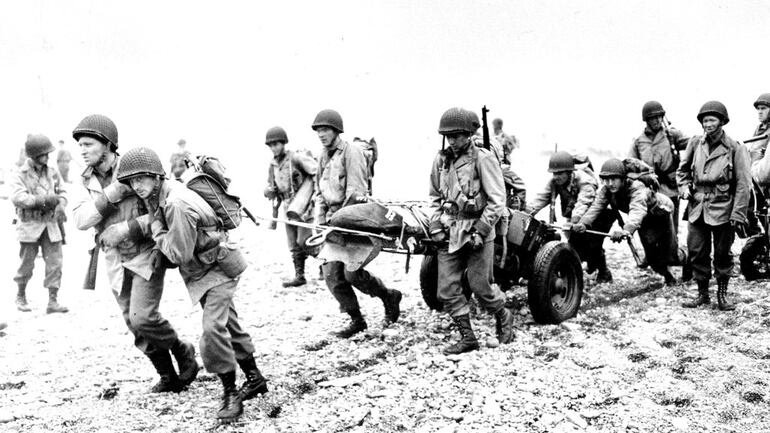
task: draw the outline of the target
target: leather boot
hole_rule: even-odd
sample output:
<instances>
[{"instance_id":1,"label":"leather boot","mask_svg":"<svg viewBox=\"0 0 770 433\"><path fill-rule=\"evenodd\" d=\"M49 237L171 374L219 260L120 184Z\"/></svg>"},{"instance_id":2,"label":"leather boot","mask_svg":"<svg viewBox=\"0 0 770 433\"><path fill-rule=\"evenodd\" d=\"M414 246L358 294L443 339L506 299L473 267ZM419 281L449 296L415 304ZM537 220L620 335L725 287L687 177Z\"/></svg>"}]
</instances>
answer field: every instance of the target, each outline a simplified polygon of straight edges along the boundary
<instances>
[{"instance_id":1,"label":"leather boot","mask_svg":"<svg viewBox=\"0 0 770 433\"><path fill-rule=\"evenodd\" d=\"M342 329L333 333L336 337L343 338L349 338L354 335L365 330L368 326L360 311L356 310L348 313L351 319L350 323Z\"/></svg>"},{"instance_id":2,"label":"leather boot","mask_svg":"<svg viewBox=\"0 0 770 433\"><path fill-rule=\"evenodd\" d=\"M457 316L452 318L459 330L462 338L456 343L448 346L443 349L443 353L446 355L464 353L479 349L479 344L472 329L470 321L470 316L466 314L466 315Z\"/></svg>"},{"instance_id":3,"label":"leather boot","mask_svg":"<svg viewBox=\"0 0 770 433\"><path fill-rule=\"evenodd\" d=\"M664 281L666 286L674 286L678 283L676 279L667 268L664 274L663 273Z\"/></svg>"},{"instance_id":4,"label":"leather boot","mask_svg":"<svg viewBox=\"0 0 770 433\"><path fill-rule=\"evenodd\" d=\"M597 266L598 272L596 278L596 283L598 284L605 283L609 283L613 281L613 278L611 273L607 266L606 260L606 256L602 253L600 257L597 260Z\"/></svg>"},{"instance_id":5,"label":"leather boot","mask_svg":"<svg viewBox=\"0 0 770 433\"><path fill-rule=\"evenodd\" d=\"M381 298L383 303L385 312L384 314L383 327L386 327L397 321L400 315L400 302L402 298L402 294L400 291L392 289L387 289L387 291Z\"/></svg>"},{"instance_id":6,"label":"leather boot","mask_svg":"<svg viewBox=\"0 0 770 433\"><path fill-rule=\"evenodd\" d=\"M684 264L682 267L682 272L681 281L684 283L691 281L693 278L693 274L692 267L688 264Z\"/></svg>"},{"instance_id":7,"label":"leather boot","mask_svg":"<svg viewBox=\"0 0 770 433\"><path fill-rule=\"evenodd\" d=\"M222 399L222 403L216 417L223 422L229 422L235 420L243 414L243 404L239 393L235 384L236 374L235 370L230 372L218 375L223 385L224 390Z\"/></svg>"},{"instance_id":8,"label":"leather boot","mask_svg":"<svg viewBox=\"0 0 770 433\"><path fill-rule=\"evenodd\" d=\"M161 379L151 388L151 393L178 392L181 390L181 384L174 368L171 356L168 350L162 350L158 349L157 351L148 356Z\"/></svg>"},{"instance_id":9,"label":"leather boot","mask_svg":"<svg viewBox=\"0 0 770 433\"><path fill-rule=\"evenodd\" d=\"M306 284L306 280L304 275L305 263L306 258L304 256L300 257L294 256L293 258L293 262L295 270L295 275L294 279L285 281L282 284L283 287L298 287Z\"/></svg>"},{"instance_id":10,"label":"leather boot","mask_svg":"<svg viewBox=\"0 0 770 433\"><path fill-rule=\"evenodd\" d=\"M199 371L199 366L196 360L195 353L195 346L191 343L178 339L171 348L170 350L176 360L179 371L179 381L182 388L191 384L196 378Z\"/></svg>"},{"instance_id":11,"label":"leather boot","mask_svg":"<svg viewBox=\"0 0 770 433\"><path fill-rule=\"evenodd\" d=\"M705 305L710 304L709 289L709 280L697 280L698 292L698 296L695 300L688 302L683 303L682 306L686 308L696 308L701 305Z\"/></svg>"},{"instance_id":12,"label":"leather boot","mask_svg":"<svg viewBox=\"0 0 770 433\"><path fill-rule=\"evenodd\" d=\"M500 344L507 344L513 341L515 338L513 327L514 319L513 315L507 308L503 307L495 313L496 325L496 334Z\"/></svg>"},{"instance_id":13,"label":"leather boot","mask_svg":"<svg viewBox=\"0 0 770 433\"><path fill-rule=\"evenodd\" d=\"M735 304L729 302L726 297L729 279L721 279L717 281L718 287L717 295L718 305L719 310L724 311L731 311L736 309Z\"/></svg>"},{"instance_id":14,"label":"leather boot","mask_svg":"<svg viewBox=\"0 0 770 433\"><path fill-rule=\"evenodd\" d=\"M46 314L57 313L66 313L69 311L67 307L61 305L57 302L57 298L58 288L53 288L49 288L49 301L46 310Z\"/></svg>"},{"instance_id":15,"label":"leather boot","mask_svg":"<svg viewBox=\"0 0 770 433\"><path fill-rule=\"evenodd\" d=\"M26 294L26 284L18 284L18 290L16 300L16 305L18 310L24 312L30 312L31 310L27 303Z\"/></svg>"},{"instance_id":16,"label":"leather boot","mask_svg":"<svg viewBox=\"0 0 770 433\"><path fill-rule=\"evenodd\" d=\"M250 400L258 395L264 394L268 392L267 381L263 376L257 367L253 355L251 355L246 359L237 361L246 377L246 381L242 385L240 389L240 396L242 401Z\"/></svg>"}]
</instances>

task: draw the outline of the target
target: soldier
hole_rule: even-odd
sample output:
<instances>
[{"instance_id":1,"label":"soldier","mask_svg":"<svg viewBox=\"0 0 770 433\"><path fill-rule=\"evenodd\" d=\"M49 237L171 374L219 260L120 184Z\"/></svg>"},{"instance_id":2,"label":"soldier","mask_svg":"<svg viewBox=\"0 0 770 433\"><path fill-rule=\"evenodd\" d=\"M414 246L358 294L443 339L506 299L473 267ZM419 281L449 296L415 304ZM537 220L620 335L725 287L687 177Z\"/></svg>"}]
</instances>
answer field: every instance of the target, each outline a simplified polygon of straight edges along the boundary
<instances>
[{"instance_id":1,"label":"soldier","mask_svg":"<svg viewBox=\"0 0 770 433\"><path fill-rule=\"evenodd\" d=\"M667 196L672 202L674 206L673 216L675 233L678 233L679 217L679 198L676 177L676 173L680 160L680 152L686 148L689 138L680 131L668 126L665 116L665 111L660 103L656 101L649 101L642 107L642 119L646 124L644 131L632 143L629 153L629 157L641 160L654 169L660 185L659 192Z\"/></svg>"},{"instance_id":2,"label":"soldier","mask_svg":"<svg viewBox=\"0 0 770 433\"><path fill-rule=\"evenodd\" d=\"M686 211L689 223L687 243L689 259L698 288L698 297L692 302L684 303L684 307L691 308L710 303L708 286L711 275L710 261L712 237L714 252L713 265L718 287L717 292L719 310L733 310L736 306L727 300L727 288L733 264L731 249L735 234L746 238L747 210L751 185L749 155L745 146L729 137L723 130L729 119L726 107L719 101L708 101L700 109L697 118L704 130L704 136L694 136L688 144L677 173L680 197L689 201Z\"/></svg>"},{"instance_id":3,"label":"soldier","mask_svg":"<svg viewBox=\"0 0 770 433\"><path fill-rule=\"evenodd\" d=\"M501 118L497 118L492 121L494 137L502 144L504 156L502 160L505 164L510 164L511 159L510 157L513 151L519 148L519 142L515 136L507 134L502 130L503 122Z\"/></svg>"},{"instance_id":4,"label":"soldier","mask_svg":"<svg viewBox=\"0 0 770 433\"><path fill-rule=\"evenodd\" d=\"M180 139L177 144L178 147L176 151L172 153L170 160L171 168L171 172L175 180L181 181L181 177L184 172L187 168L186 161L190 156L190 152L186 148L186 140Z\"/></svg>"},{"instance_id":5,"label":"soldier","mask_svg":"<svg viewBox=\"0 0 770 433\"><path fill-rule=\"evenodd\" d=\"M263 194L269 199L280 199L288 218L306 222L312 221L313 203L311 199L314 189L315 176L317 169L317 161L308 154L303 152L295 152L284 149L289 140L284 129L280 127L274 127L267 130L265 143L270 149L274 156L269 168L268 183ZM282 287L294 287L306 285L305 270L305 263L308 255L317 255L315 248L307 247L305 243L312 233L309 229L286 224L287 239L295 270L295 277L282 283Z\"/></svg>"},{"instance_id":6,"label":"soldier","mask_svg":"<svg viewBox=\"0 0 770 433\"><path fill-rule=\"evenodd\" d=\"M59 149L57 155L57 166L62 179L66 183L70 183L69 177L70 165L72 158L71 152L65 147L65 143L63 140L59 140Z\"/></svg>"},{"instance_id":7,"label":"soldier","mask_svg":"<svg viewBox=\"0 0 770 433\"><path fill-rule=\"evenodd\" d=\"M72 210L76 225L80 230L95 229L97 246L103 251L109 283L129 331L133 334L135 346L147 356L160 376L160 380L151 388L151 392L179 392L196 378L199 368L195 358L195 349L191 343L179 339L175 329L158 311L163 291L165 267L159 265L161 257L155 248L155 244L149 236L149 219L147 209L130 188L116 181L117 169L121 157L117 154L118 144L118 131L112 120L102 114L88 115L73 129L73 137L79 144L86 168L82 175L82 185L86 188ZM175 371L171 355L177 360L179 374Z\"/></svg>"},{"instance_id":8,"label":"soldier","mask_svg":"<svg viewBox=\"0 0 770 433\"><path fill-rule=\"evenodd\" d=\"M62 247L63 235L60 224L65 220L66 194L57 170L48 165L49 154L56 149L45 135L29 135L25 143L27 159L14 174L10 184L11 200L15 207L18 219L16 230L20 248L21 264L14 279L18 287L16 302L17 310L24 312L31 311L26 298L26 288L33 272L35 260L40 248L45 262L45 277L43 283L50 293L46 313L65 313L69 310L57 302L57 294L61 286L62 266Z\"/></svg>"},{"instance_id":9,"label":"soldier","mask_svg":"<svg viewBox=\"0 0 770 433\"><path fill-rule=\"evenodd\" d=\"M151 230L158 249L169 261L178 266L193 303L201 303L203 331L200 342L201 357L207 370L218 375L224 388L223 402L216 416L223 421L236 420L243 412L243 401L268 392L266 380L258 369L253 355L254 349L250 336L241 327L233 299L241 273L246 269L246 263L237 247L228 241L228 233L221 228L221 221L208 203L200 196L180 183L167 181L162 164L157 154L149 148L139 147L128 151L122 159L118 168L117 179L131 188L150 210L153 218ZM246 379L239 392L235 385L237 364L243 369Z\"/></svg>"},{"instance_id":10,"label":"soldier","mask_svg":"<svg viewBox=\"0 0 770 433\"><path fill-rule=\"evenodd\" d=\"M753 136L759 136L769 133L768 128L770 125L770 93L765 93L760 95L754 103L754 106L757 112L759 123L754 132ZM764 157L767 146L770 139L766 138L751 143L750 150L750 160L752 164Z\"/></svg>"},{"instance_id":11,"label":"soldier","mask_svg":"<svg viewBox=\"0 0 770 433\"><path fill-rule=\"evenodd\" d=\"M670 272L668 266L681 264L677 238L673 226L673 203L663 194L654 192L639 180L628 179L624 162L611 157L602 165L599 176L603 182L592 204L577 224L572 225L572 231L580 233L597 221L602 213L609 206L618 211L627 213L628 217L620 230L613 230L609 236L615 243L631 237L637 229L640 233L640 237L648 263L653 270L663 276L667 285L676 285L676 280Z\"/></svg>"},{"instance_id":12,"label":"soldier","mask_svg":"<svg viewBox=\"0 0 770 433\"><path fill-rule=\"evenodd\" d=\"M543 191L538 194L533 202L528 205L527 212L533 216L548 205L554 205L558 196L561 205L562 215L570 225L578 223L594 201L598 187L598 183L592 172L581 170L576 170L573 156L569 153L564 151L557 151L550 157L548 171L552 174L552 178L546 185ZM587 273L592 273L598 269L596 283L612 282L612 274L607 267L603 244L604 236L573 232L569 236L569 243L576 251L581 258L587 262ZM605 209L597 216L592 225L593 230L608 232L614 220L612 213Z\"/></svg>"},{"instance_id":13,"label":"soldier","mask_svg":"<svg viewBox=\"0 0 770 433\"><path fill-rule=\"evenodd\" d=\"M316 179L316 223L325 225L339 209L347 204L365 201L368 188L367 176L368 168L364 152L360 146L352 145L341 138L340 134L344 132L342 119L339 113L326 108L318 113L311 127L316 132L323 146L319 161ZM384 327L396 322L400 315L400 303L402 296L401 291L386 288L381 280L362 268L352 272L346 270L342 261L331 261L323 264L323 274L329 289L339 304L341 311L348 314L351 320L349 325L333 334L341 338L348 338L366 329L368 325L361 313L357 297L352 287L370 296L380 298L384 307Z\"/></svg>"},{"instance_id":14,"label":"soldier","mask_svg":"<svg viewBox=\"0 0 770 433\"><path fill-rule=\"evenodd\" d=\"M443 354L458 354L478 349L479 345L470 323L468 300L462 292L461 282L463 271L467 272L468 282L480 305L495 316L497 336L500 343L507 344L514 339L512 314L504 306L505 298L500 289L490 284L490 273L493 266L495 227L505 208L505 192L502 172L499 163L491 151L472 145L471 138L479 125L474 120L474 113L461 108L450 108L441 117L438 131L450 146L438 153L434 160L431 173L429 194L433 205L436 209L431 218L429 232L433 241L442 242L448 240L448 247L440 250L438 254L438 296L460 331L462 340L443 349Z\"/></svg>"}]
</instances>

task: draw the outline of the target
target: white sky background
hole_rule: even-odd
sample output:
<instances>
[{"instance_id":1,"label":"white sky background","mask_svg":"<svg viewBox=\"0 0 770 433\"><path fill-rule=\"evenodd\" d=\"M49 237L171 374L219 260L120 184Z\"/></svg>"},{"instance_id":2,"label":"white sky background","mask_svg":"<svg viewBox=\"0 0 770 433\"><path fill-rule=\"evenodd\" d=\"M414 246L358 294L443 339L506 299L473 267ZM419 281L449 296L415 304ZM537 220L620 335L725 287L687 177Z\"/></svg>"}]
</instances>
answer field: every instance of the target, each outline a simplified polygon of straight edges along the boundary
<instances>
[{"instance_id":1,"label":"white sky background","mask_svg":"<svg viewBox=\"0 0 770 433\"><path fill-rule=\"evenodd\" d=\"M118 123L121 150L144 144L158 149L164 160L183 136L192 150L221 155L248 196L261 197L270 152L263 144L266 129L279 124L287 129L292 147L321 148L310 126L317 111L330 107L342 112L348 141L355 136L376 137L381 149L374 194L394 198L426 197L428 169L441 141L436 131L441 113L453 105L477 110L485 104L491 109L490 118L503 117L506 131L517 135L526 149L552 149L555 142L563 149L606 148L624 155L632 138L642 132L641 105L652 98L662 102L675 126L690 134L698 134L697 109L710 98L725 102L732 120L725 130L736 139L749 138L757 121L752 103L760 93L769 92L770 7L766 1L603 1L546 1L237 2L149 1L33 1L0 3L0 136L6 168L13 162L28 132L41 132L75 147L70 132L81 118L90 113L105 113Z\"/></svg>"}]
</instances>

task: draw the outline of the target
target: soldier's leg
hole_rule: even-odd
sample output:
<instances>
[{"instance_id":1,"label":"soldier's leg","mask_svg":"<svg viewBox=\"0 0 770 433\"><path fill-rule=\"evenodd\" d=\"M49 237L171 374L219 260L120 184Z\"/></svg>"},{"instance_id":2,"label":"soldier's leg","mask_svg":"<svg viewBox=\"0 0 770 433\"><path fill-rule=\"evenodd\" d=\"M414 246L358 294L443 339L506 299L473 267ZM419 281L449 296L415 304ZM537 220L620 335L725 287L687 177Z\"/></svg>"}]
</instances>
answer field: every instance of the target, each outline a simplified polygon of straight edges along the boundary
<instances>
[{"instance_id":1,"label":"soldier's leg","mask_svg":"<svg viewBox=\"0 0 770 433\"><path fill-rule=\"evenodd\" d=\"M39 246L39 242L20 242L19 255L21 262L14 279L18 286L16 301L16 306L19 311L28 312L31 310L27 303L26 292L27 283L32 276L35 260L38 254Z\"/></svg>"},{"instance_id":2,"label":"soldier's leg","mask_svg":"<svg viewBox=\"0 0 770 433\"><path fill-rule=\"evenodd\" d=\"M380 279L362 268L354 272L350 272L344 269L344 278L348 281L355 287L362 292L370 296L380 298L383 303L384 309L384 327L397 321L400 315L400 302L402 298L402 294L399 290L388 289Z\"/></svg>"},{"instance_id":3,"label":"soldier's leg","mask_svg":"<svg viewBox=\"0 0 770 433\"><path fill-rule=\"evenodd\" d=\"M299 232L300 228L286 224L287 241L292 258L295 274L293 278L282 283L283 287L297 287L306 284L304 272L306 256L305 249L300 242Z\"/></svg>"},{"instance_id":4,"label":"soldier's leg","mask_svg":"<svg viewBox=\"0 0 770 433\"><path fill-rule=\"evenodd\" d=\"M648 263L653 270L664 277L667 285L672 285L676 283L675 279L669 271L668 267L670 260L673 235L672 231L673 227L670 223L670 215L660 216L648 215L642 222L639 231L640 237ZM676 248L674 248L673 253L677 253ZM674 242L673 247L677 246Z\"/></svg>"},{"instance_id":5,"label":"soldier's leg","mask_svg":"<svg viewBox=\"0 0 770 433\"><path fill-rule=\"evenodd\" d=\"M351 284L346 280L344 270L344 263L337 261L324 263L323 268L324 278L328 288L337 301L341 311L348 314L351 320L349 325L338 331L334 334L342 338L348 338L353 335L366 329L368 326L361 313L359 304L355 293Z\"/></svg>"},{"instance_id":6,"label":"soldier's leg","mask_svg":"<svg viewBox=\"0 0 770 433\"><path fill-rule=\"evenodd\" d=\"M498 287L490 284L489 280L483 278L484 274L483 270L489 266L494 259L494 242L485 242L481 249L469 252L467 260L467 270L468 282L481 307L485 309L494 315L496 320L496 332L498 340L502 344L510 343L514 339L513 328L513 315L504 307L505 301L505 296Z\"/></svg>"},{"instance_id":7,"label":"soldier's leg","mask_svg":"<svg viewBox=\"0 0 770 433\"><path fill-rule=\"evenodd\" d=\"M468 300L462 292L461 279L467 262L465 256L467 249L462 249L451 254L446 250L440 250L437 257L438 261L438 286L437 297L444 305L445 311L451 316L461 335L461 339L457 342L442 349L444 354L458 354L479 349L479 344L471 325L470 318L470 308ZM480 271L485 281L489 284L488 267Z\"/></svg>"},{"instance_id":8,"label":"soldier's leg","mask_svg":"<svg viewBox=\"0 0 770 433\"><path fill-rule=\"evenodd\" d=\"M58 292L61 286L62 266L63 259L62 250L62 242L51 242L46 229L40 239L42 249L42 253L45 263L45 272L44 285L49 291L49 300L46 311L48 313L64 313L68 312L68 308L58 303Z\"/></svg>"},{"instance_id":9,"label":"soldier's leg","mask_svg":"<svg viewBox=\"0 0 770 433\"><path fill-rule=\"evenodd\" d=\"M731 250L732 245L735 239L735 231L729 223L713 227L714 249L714 269L718 287L717 297L719 309L724 311L735 310L735 305L727 300L728 285L733 265L733 256Z\"/></svg>"},{"instance_id":10,"label":"soldier's leg","mask_svg":"<svg viewBox=\"0 0 770 433\"><path fill-rule=\"evenodd\" d=\"M606 237L597 235L588 235L589 259L598 271L596 279L596 283L605 283L612 282L613 278L611 272L607 267L605 251L603 245ZM592 225L592 229L606 233L609 232L615 219L614 214L605 208L599 215ZM591 262L588 263L590 268Z\"/></svg>"},{"instance_id":11,"label":"soldier's leg","mask_svg":"<svg viewBox=\"0 0 770 433\"><path fill-rule=\"evenodd\" d=\"M164 288L165 268L160 268L151 277L148 281L139 275L132 272L127 273L126 278L131 278L131 286L129 308L129 319L132 328L151 344L161 350L168 351L178 340L178 336L175 330L168 320L161 315L159 308Z\"/></svg>"},{"instance_id":12,"label":"soldier's leg","mask_svg":"<svg viewBox=\"0 0 770 433\"><path fill-rule=\"evenodd\" d=\"M700 219L697 222L689 224L688 229L687 243L688 247L688 261L692 268L695 280L700 281L708 281L711 277L711 228Z\"/></svg>"},{"instance_id":13,"label":"soldier's leg","mask_svg":"<svg viewBox=\"0 0 770 433\"><path fill-rule=\"evenodd\" d=\"M231 297L228 316L227 329L230 335L233 349L235 353L236 360L241 369L244 373L246 379L240 388L240 396L243 401L248 400L258 395L268 392L267 381L261 373L257 365L253 354L255 350L251 337L240 325L238 314L235 308L234 301Z\"/></svg>"},{"instance_id":14,"label":"soldier's leg","mask_svg":"<svg viewBox=\"0 0 770 433\"><path fill-rule=\"evenodd\" d=\"M669 197L673 203L674 207L672 214L671 213L673 231L675 237L678 236L679 231L680 213L679 215L680 204L680 200L677 195L672 197Z\"/></svg>"}]
</instances>

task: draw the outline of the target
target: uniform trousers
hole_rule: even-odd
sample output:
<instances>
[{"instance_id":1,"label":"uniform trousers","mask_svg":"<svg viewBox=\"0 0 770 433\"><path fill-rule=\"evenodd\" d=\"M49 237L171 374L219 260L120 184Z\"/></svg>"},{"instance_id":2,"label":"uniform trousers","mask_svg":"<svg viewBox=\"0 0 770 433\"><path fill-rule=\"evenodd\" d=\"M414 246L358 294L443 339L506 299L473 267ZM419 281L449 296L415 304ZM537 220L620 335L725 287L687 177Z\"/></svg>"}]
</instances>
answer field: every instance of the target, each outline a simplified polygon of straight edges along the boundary
<instances>
[{"instance_id":1,"label":"uniform trousers","mask_svg":"<svg viewBox=\"0 0 770 433\"><path fill-rule=\"evenodd\" d=\"M292 256L295 259L305 259L309 256L313 256L317 255L317 248L306 246L305 242L312 234L311 230L307 228L294 226L285 223L288 246Z\"/></svg>"},{"instance_id":2,"label":"uniform trousers","mask_svg":"<svg viewBox=\"0 0 770 433\"><path fill-rule=\"evenodd\" d=\"M343 262L337 261L323 263L323 273L327 286L339 304L341 311L345 313L360 311L360 307L355 293L353 287L370 296L382 298L387 294L387 289L381 280L369 272L362 268L352 272L345 270Z\"/></svg>"},{"instance_id":3,"label":"uniform trousers","mask_svg":"<svg viewBox=\"0 0 770 433\"><path fill-rule=\"evenodd\" d=\"M446 311L453 317L465 315L470 313L469 301L463 293L461 281L463 272L467 270L468 283L480 306L493 314L504 307L505 298L500 289L491 285L491 279L494 256L494 243L490 240L483 244L482 248L474 250L467 244L455 252L450 253L446 250L440 250L438 254L438 286L437 297L444 305Z\"/></svg>"},{"instance_id":4,"label":"uniform trousers","mask_svg":"<svg viewBox=\"0 0 770 433\"><path fill-rule=\"evenodd\" d=\"M714 226L704 222L702 216L695 222L689 224L687 241L689 260L693 270L693 276L696 281L708 281L711 276L710 259L713 239L713 261L714 273L718 281L729 279L733 264L731 248L734 241L734 230L729 223Z\"/></svg>"},{"instance_id":5,"label":"uniform trousers","mask_svg":"<svg viewBox=\"0 0 770 433\"><path fill-rule=\"evenodd\" d=\"M239 280L235 279L216 286L208 290L201 299L200 303L203 310L202 319L202 335L200 339L200 350L203 363L207 371L218 374L222 374L235 371L238 361L247 359L253 356L254 348L250 335L244 331L239 322L233 298Z\"/></svg>"},{"instance_id":6,"label":"uniform trousers","mask_svg":"<svg viewBox=\"0 0 770 433\"><path fill-rule=\"evenodd\" d=\"M604 236L587 233L578 233L570 232L568 242L578 254L582 261L586 261L589 270L597 269L601 264L606 265L605 252L603 248ZM590 226L590 229L603 232L609 232L615 219L612 211L608 209L604 209Z\"/></svg>"},{"instance_id":7,"label":"uniform trousers","mask_svg":"<svg viewBox=\"0 0 770 433\"><path fill-rule=\"evenodd\" d=\"M656 215L648 214L642 221L639 231L640 238L648 264L652 270L662 275L668 271L668 266L673 265L681 265L684 258L684 254L679 252L678 241L676 233L672 214L667 213L662 215Z\"/></svg>"},{"instance_id":8,"label":"uniform trousers","mask_svg":"<svg viewBox=\"0 0 770 433\"><path fill-rule=\"evenodd\" d=\"M51 242L46 228L43 232L37 242L20 242L19 256L22 261L13 280L20 286L25 286L32 277L35 262L39 249L42 249L42 253L45 264L45 275L43 284L45 288L49 288L59 289L61 285L63 254L62 256L62 242Z\"/></svg>"}]
</instances>

